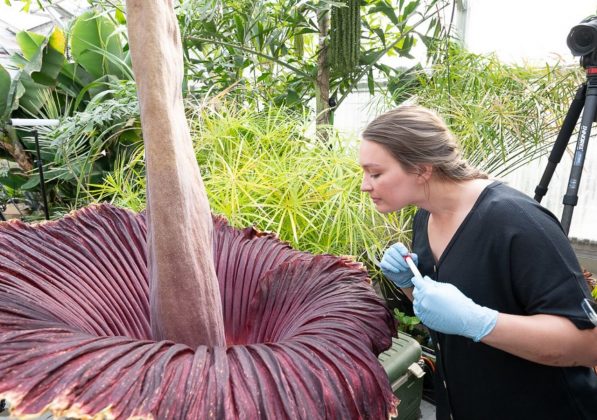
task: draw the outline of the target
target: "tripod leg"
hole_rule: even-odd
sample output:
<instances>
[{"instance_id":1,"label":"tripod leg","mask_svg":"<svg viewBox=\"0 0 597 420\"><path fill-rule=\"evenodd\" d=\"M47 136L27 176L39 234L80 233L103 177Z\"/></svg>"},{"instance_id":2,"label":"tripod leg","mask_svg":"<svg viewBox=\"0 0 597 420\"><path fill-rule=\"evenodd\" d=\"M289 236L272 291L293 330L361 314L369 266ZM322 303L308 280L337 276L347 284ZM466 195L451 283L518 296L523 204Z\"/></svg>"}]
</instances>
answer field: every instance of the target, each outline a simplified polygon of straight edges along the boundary
<instances>
[{"instance_id":1,"label":"tripod leg","mask_svg":"<svg viewBox=\"0 0 597 420\"><path fill-rule=\"evenodd\" d=\"M563 202L564 206L561 223L567 236L569 232L573 210L578 201L578 190L587 149L592 125L596 118L597 104L597 75L590 75L587 84L586 96L584 109L582 115L580 128L567 189Z\"/></svg>"},{"instance_id":2,"label":"tripod leg","mask_svg":"<svg viewBox=\"0 0 597 420\"><path fill-rule=\"evenodd\" d=\"M547 193L548 187L556 167L559 163L574 129L577 123L585 102L585 97L586 85L584 82L577 90L574 98L570 106L557 137L555 141L548 159L547 165L540 181L535 190L535 194L534 199L540 203L544 195Z\"/></svg>"},{"instance_id":3,"label":"tripod leg","mask_svg":"<svg viewBox=\"0 0 597 420\"><path fill-rule=\"evenodd\" d=\"M0 221L6 221L6 219L3 213L3 211L6 211L6 207L1 205L0 206ZM0 182L0 194L1 192L3 197L4 196L6 195L6 191L3 185ZM0 406L0 407L1 408L1 405ZM1 413L1 409L0 411ZM1 404L1 402L0 403Z\"/></svg>"},{"instance_id":4,"label":"tripod leg","mask_svg":"<svg viewBox=\"0 0 597 420\"><path fill-rule=\"evenodd\" d=\"M44 174L43 169L43 163L41 159L38 131L34 129L33 133L35 142L37 159L35 163L36 163L40 179L40 185L42 198L43 202L45 219L48 220L50 219L49 214L48 202L47 197L45 186Z\"/></svg>"}]
</instances>

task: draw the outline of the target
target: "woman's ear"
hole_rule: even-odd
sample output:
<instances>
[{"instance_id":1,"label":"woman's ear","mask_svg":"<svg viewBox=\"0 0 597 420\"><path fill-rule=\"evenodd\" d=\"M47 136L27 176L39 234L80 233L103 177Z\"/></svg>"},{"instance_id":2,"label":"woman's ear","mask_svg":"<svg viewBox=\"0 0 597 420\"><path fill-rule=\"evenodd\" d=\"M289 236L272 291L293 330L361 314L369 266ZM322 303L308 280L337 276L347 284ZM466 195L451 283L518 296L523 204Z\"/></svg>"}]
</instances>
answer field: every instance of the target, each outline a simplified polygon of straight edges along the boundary
<instances>
[{"instance_id":1,"label":"woman's ear","mask_svg":"<svg viewBox=\"0 0 597 420\"><path fill-rule=\"evenodd\" d=\"M433 166L430 164L421 164L419 167L418 179L423 183L428 183L431 178L433 171Z\"/></svg>"}]
</instances>

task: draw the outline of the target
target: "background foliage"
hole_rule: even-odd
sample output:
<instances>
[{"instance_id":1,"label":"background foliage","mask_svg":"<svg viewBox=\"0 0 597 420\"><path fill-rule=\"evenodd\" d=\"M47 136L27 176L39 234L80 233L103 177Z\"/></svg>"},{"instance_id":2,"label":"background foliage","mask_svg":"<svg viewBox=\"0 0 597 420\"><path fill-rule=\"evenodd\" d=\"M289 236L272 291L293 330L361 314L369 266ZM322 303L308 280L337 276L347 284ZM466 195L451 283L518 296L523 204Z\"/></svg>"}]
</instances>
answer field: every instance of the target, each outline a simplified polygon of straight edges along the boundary
<instances>
[{"instance_id":1,"label":"background foliage","mask_svg":"<svg viewBox=\"0 0 597 420\"><path fill-rule=\"evenodd\" d=\"M586 76L580 67L549 66L539 67L502 63L496 56L475 54L464 50L452 43L448 54L426 71L417 73L418 86L412 91L417 101L423 105L437 110L447 121L452 130L458 138L465 155L471 163L494 176L502 176L549 152L578 87Z\"/></svg>"},{"instance_id":2,"label":"background foliage","mask_svg":"<svg viewBox=\"0 0 597 420\"><path fill-rule=\"evenodd\" d=\"M329 72L328 94L338 105L359 85L382 100L371 109L372 116L405 101L413 101L438 110L445 117L458 138L468 160L495 176L503 175L548 151L582 75L579 69L558 66L538 68L502 64L496 57L469 53L448 39L438 17L446 1L361 0L358 16L345 7L356 2L320 0L255 1L182 0L177 4L185 61L185 92L198 155L213 211L224 215L236 226L256 225L259 229L277 232L282 239L305 251L352 255L367 265L376 279L381 278L375 266L383 249L391 242L407 239L412 209L387 217L378 214L359 188L361 174L356 162L355 140L328 129L328 143L318 142L313 132L313 100L322 96L321 70ZM33 145L30 134L5 124L10 117L59 118L59 127L41 131L41 147L53 217L90 202L106 200L141 211L145 201L143 154L135 87L133 82L125 30L126 16L121 6L110 1L94 2L95 8L76 19L64 32L56 30L48 36L24 32L17 36L22 51L14 56L12 74L0 67L0 147L9 165L0 166L0 200L39 190L39 179L33 167ZM387 59L410 56L416 44L427 45L429 62L415 64L410 68L389 66ZM347 15L356 30L344 39L333 32L337 15ZM349 51L349 62L338 64L338 56ZM331 34L321 31L331 18ZM330 47L332 61L322 54ZM341 41L349 44L341 47L333 43Z\"/></svg>"},{"instance_id":3,"label":"background foliage","mask_svg":"<svg viewBox=\"0 0 597 420\"><path fill-rule=\"evenodd\" d=\"M342 40L337 31L328 34L330 10L333 18L351 8L352 1L308 0L288 0L281 2L266 0L250 1L186 0L181 3L179 18L183 33L184 49L188 64L187 78L194 83L189 87L201 95L225 91L240 103L274 104L297 108L308 106L311 100L319 97L332 98L339 105L361 80L365 80L372 94L378 81L396 73L394 67L382 63L384 58L395 56L410 57L413 46L418 42L430 43L440 38L443 30L438 14L449 3L442 0L364 0L359 3L360 14L354 15L345 24L344 32L353 34L351 41L339 46ZM338 56L342 47L351 50L350 65L337 65L339 60L330 59ZM328 57L328 48L335 53Z\"/></svg>"},{"instance_id":4,"label":"background foliage","mask_svg":"<svg viewBox=\"0 0 597 420\"><path fill-rule=\"evenodd\" d=\"M307 135L310 125L310 117L282 108L270 108L263 112L240 108L234 102L208 107L197 104L189 104L193 135L198 159L213 212L224 215L235 227L254 225L260 230L276 232L280 238L298 248L315 253L329 253L339 255L349 255L365 263L376 273L376 265L384 248L392 241L406 238L406 227L413 213L410 209L394 215L384 216L378 213L368 197L360 192L361 172L357 162L355 147L340 137L331 136L329 147L322 148ZM138 149L134 159L120 161L119 165L103 184L93 185L89 191L94 200L106 200L141 211L145 205L145 185L142 149ZM172 203L173 211L178 203Z\"/></svg>"},{"instance_id":5,"label":"background foliage","mask_svg":"<svg viewBox=\"0 0 597 420\"><path fill-rule=\"evenodd\" d=\"M122 129L125 124L134 125L136 97L128 55L122 34L123 27L107 15L89 10L74 20L66 33L57 28L48 36L25 31L18 33L16 37L20 50L11 57L12 64L7 70L0 66L0 73L10 76L0 86L0 157L5 157L11 162L0 171L0 183L11 186L11 191L36 192L39 188L39 176L33 165L35 148L31 129L10 125L14 118L59 119L60 125L54 130L40 128L40 150L46 176L46 185L53 206L60 208L75 205L81 188L90 180L100 181L106 171L110 171L115 149L121 149L123 145L140 140L138 132Z\"/></svg>"}]
</instances>

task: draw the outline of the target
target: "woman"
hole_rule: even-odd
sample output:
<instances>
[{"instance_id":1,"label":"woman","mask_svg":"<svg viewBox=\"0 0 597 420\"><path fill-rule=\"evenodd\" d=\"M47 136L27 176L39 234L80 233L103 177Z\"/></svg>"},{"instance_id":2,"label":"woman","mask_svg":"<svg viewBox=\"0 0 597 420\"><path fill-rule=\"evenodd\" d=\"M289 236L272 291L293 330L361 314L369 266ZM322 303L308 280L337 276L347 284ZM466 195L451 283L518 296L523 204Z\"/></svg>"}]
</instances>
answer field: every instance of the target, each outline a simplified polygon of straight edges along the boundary
<instances>
[{"instance_id":1,"label":"woman","mask_svg":"<svg viewBox=\"0 0 597 420\"><path fill-rule=\"evenodd\" d=\"M413 226L413 255L424 278L414 279L403 258L408 252L402 244L395 244L386 251L381 266L384 274L397 284L413 301L415 312L431 330L437 356L436 395L438 419L597 419L597 376L589 367L593 361L586 350L595 343L593 327L579 304L589 293L576 258L567 238L555 217L530 198L474 169L464 161L450 132L443 121L431 111L417 106L402 106L375 119L363 132L359 159L364 172L362 190L368 193L381 213L397 211L410 204L418 207Z\"/></svg>"}]
</instances>

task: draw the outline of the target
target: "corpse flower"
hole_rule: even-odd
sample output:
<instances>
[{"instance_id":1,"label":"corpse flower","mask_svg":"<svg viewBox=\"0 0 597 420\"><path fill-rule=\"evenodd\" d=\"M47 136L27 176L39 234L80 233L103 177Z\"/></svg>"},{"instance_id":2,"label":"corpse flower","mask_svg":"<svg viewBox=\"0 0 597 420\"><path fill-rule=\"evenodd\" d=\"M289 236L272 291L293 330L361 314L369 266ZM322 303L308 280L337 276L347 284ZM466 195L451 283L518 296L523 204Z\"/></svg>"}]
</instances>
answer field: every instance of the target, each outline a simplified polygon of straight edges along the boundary
<instances>
[{"instance_id":1,"label":"corpse flower","mask_svg":"<svg viewBox=\"0 0 597 420\"><path fill-rule=\"evenodd\" d=\"M182 69L179 34L171 0L128 0L127 5L130 46L139 95L147 164L148 194L147 213L139 214L107 205L92 205L57 221L31 225L16 221L0 223L0 397L9 400L13 416L27 416L49 411L58 416L81 418L236 419L385 418L395 413L395 402L385 372L375 357L389 346L394 325L391 314L372 290L365 271L355 262L328 255L316 256L291 249L272 235L250 229L232 229L222 218L212 217L194 155L180 92Z\"/></svg>"}]
</instances>

